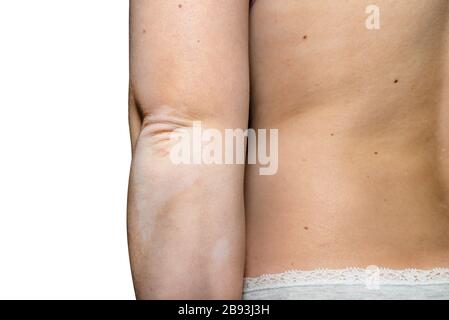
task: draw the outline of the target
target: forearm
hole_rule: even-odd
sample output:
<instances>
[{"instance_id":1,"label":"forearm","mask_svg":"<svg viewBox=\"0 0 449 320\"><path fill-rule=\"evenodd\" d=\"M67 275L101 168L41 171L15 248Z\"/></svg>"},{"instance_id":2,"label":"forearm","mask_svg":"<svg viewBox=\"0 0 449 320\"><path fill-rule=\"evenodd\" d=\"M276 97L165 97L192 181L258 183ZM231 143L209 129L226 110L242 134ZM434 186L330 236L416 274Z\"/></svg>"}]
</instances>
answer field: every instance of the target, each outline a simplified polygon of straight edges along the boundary
<instances>
[{"instance_id":1,"label":"forearm","mask_svg":"<svg viewBox=\"0 0 449 320\"><path fill-rule=\"evenodd\" d=\"M179 121L174 121L174 126L166 117L164 121L157 120L143 125L134 147L129 194L128 223L129 241L133 274L137 297L142 299L175 298L189 298L193 299L212 298L240 298L243 277L244 245L243 165L174 164L170 159L169 150L172 146L166 139L175 127L179 127Z\"/></svg>"}]
</instances>

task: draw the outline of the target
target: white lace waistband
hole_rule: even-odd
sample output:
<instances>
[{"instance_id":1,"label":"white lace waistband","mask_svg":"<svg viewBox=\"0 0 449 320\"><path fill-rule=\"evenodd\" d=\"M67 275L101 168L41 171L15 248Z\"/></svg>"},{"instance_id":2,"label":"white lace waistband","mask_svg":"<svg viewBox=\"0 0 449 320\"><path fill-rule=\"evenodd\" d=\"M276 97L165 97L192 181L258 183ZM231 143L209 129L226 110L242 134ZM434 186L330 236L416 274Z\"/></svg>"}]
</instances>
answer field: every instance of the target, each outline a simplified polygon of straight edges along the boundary
<instances>
[{"instance_id":1,"label":"white lace waistband","mask_svg":"<svg viewBox=\"0 0 449 320\"><path fill-rule=\"evenodd\" d=\"M331 269L317 269L308 271L302 270L290 270L282 273L272 274L267 274L253 278L249 277L244 279L244 292L248 292L257 290L306 285L324 285L328 284L332 285L336 284L376 286L381 285L420 285L449 283L449 268L436 268L427 270L417 269L404 269L398 270L371 266L365 269L361 268Z\"/></svg>"}]
</instances>

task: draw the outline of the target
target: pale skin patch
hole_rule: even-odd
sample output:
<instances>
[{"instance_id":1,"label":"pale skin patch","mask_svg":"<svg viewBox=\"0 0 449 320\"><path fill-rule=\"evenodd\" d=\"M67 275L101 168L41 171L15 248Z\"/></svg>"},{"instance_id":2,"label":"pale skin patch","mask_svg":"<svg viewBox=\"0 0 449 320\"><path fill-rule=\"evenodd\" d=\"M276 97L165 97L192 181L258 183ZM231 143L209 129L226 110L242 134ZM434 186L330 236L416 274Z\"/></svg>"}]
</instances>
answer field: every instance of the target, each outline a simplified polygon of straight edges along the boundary
<instances>
[{"instance_id":1,"label":"pale skin patch","mask_svg":"<svg viewBox=\"0 0 449 320\"><path fill-rule=\"evenodd\" d=\"M211 260L213 264L214 265L218 268L226 267L227 264L231 255L231 244L228 238L224 237L216 241L216 243L213 248L211 256Z\"/></svg>"},{"instance_id":2,"label":"pale skin patch","mask_svg":"<svg viewBox=\"0 0 449 320\"><path fill-rule=\"evenodd\" d=\"M136 211L136 219L142 230L140 235L144 241L149 240L155 227L159 215L163 213L165 204L173 199L178 198L197 184L201 178L201 170L192 170L191 166L181 165L173 166L168 158L162 155L168 154L167 148L171 147L170 143L157 143L154 145L155 138L151 137L145 141L140 140L137 146L133 163L133 171L140 173L132 175L133 186L135 186L133 194ZM170 178L166 173L167 171L174 172L178 172L175 178Z\"/></svg>"}]
</instances>

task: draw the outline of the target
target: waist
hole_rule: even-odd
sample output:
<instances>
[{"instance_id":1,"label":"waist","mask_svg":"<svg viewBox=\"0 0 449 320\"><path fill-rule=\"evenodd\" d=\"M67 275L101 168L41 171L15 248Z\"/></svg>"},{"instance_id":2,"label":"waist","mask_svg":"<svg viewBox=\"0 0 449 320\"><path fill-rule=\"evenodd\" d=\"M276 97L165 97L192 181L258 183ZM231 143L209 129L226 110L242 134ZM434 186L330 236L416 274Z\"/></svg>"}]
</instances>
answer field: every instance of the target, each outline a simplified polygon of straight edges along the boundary
<instances>
[{"instance_id":1,"label":"waist","mask_svg":"<svg viewBox=\"0 0 449 320\"><path fill-rule=\"evenodd\" d=\"M449 231L448 176L444 174L443 158L435 142L418 144L411 148L395 149L386 137L384 144L374 145L372 140L352 144L347 141L335 147L331 141L325 142L317 140L309 141L294 137L290 139L283 137L280 130L278 173L272 176L260 176L255 166L248 166L246 184L247 262L247 273L252 275L269 272L278 272L289 268L342 267L349 265L379 264L402 268L409 265L423 267L449 265ZM333 140L335 136L328 135L325 139Z\"/></svg>"}]
</instances>

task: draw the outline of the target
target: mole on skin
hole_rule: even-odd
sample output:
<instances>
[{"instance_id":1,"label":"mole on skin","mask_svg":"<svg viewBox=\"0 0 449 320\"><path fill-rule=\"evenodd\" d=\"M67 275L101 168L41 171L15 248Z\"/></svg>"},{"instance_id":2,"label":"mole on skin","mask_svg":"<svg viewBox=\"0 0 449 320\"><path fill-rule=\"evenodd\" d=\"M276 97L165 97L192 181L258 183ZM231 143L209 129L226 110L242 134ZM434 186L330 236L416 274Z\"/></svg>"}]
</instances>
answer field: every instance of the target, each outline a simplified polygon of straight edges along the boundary
<instances>
[{"instance_id":1,"label":"mole on skin","mask_svg":"<svg viewBox=\"0 0 449 320\"><path fill-rule=\"evenodd\" d=\"M304 230L308 230L309 229L306 225L304 228Z\"/></svg>"},{"instance_id":2,"label":"mole on skin","mask_svg":"<svg viewBox=\"0 0 449 320\"><path fill-rule=\"evenodd\" d=\"M180 4L179 3L178 8L182 8L182 4Z\"/></svg>"},{"instance_id":3,"label":"mole on skin","mask_svg":"<svg viewBox=\"0 0 449 320\"><path fill-rule=\"evenodd\" d=\"M395 82L393 83L398 83L400 81L397 79L393 81Z\"/></svg>"},{"instance_id":4,"label":"mole on skin","mask_svg":"<svg viewBox=\"0 0 449 320\"><path fill-rule=\"evenodd\" d=\"M304 34L303 39L307 39L308 37L309 36L305 35Z\"/></svg>"}]
</instances>

